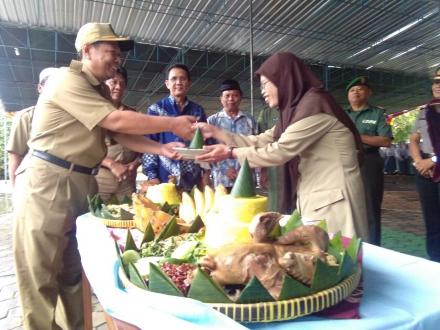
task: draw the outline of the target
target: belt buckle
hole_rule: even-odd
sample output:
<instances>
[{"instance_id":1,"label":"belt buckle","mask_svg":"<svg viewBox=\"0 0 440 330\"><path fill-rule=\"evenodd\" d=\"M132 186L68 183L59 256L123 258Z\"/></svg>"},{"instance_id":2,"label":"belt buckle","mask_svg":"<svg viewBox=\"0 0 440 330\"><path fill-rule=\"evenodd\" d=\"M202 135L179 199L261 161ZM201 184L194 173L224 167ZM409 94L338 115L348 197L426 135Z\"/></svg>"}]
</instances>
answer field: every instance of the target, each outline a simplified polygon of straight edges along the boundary
<instances>
[{"instance_id":1,"label":"belt buckle","mask_svg":"<svg viewBox=\"0 0 440 330\"><path fill-rule=\"evenodd\" d=\"M94 167L91 172L91 176L92 175L94 176L98 174L100 168L99 164L98 166Z\"/></svg>"}]
</instances>

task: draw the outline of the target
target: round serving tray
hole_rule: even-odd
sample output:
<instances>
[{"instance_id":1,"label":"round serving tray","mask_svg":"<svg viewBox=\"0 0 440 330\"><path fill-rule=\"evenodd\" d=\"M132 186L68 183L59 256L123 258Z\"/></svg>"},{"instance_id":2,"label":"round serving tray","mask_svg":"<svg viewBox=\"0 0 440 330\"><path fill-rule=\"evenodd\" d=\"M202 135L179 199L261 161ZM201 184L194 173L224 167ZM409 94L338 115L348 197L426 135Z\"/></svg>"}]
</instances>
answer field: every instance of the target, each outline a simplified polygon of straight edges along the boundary
<instances>
[{"instance_id":1,"label":"round serving tray","mask_svg":"<svg viewBox=\"0 0 440 330\"><path fill-rule=\"evenodd\" d=\"M105 225L108 227L119 228L134 228L136 225L134 220L115 220L102 218L92 215L92 216L100 221Z\"/></svg>"},{"instance_id":2,"label":"round serving tray","mask_svg":"<svg viewBox=\"0 0 440 330\"><path fill-rule=\"evenodd\" d=\"M336 285L324 290L311 295L291 299L272 302L266 302L245 304L229 303L209 303L213 308L238 322L252 323L253 322L269 322L289 320L317 312L321 311L337 304L350 295L358 285L361 277L361 268L359 265L356 272L346 278ZM126 288L127 292L141 292L146 291L132 284L120 267L119 275L122 285Z\"/></svg>"}]
</instances>

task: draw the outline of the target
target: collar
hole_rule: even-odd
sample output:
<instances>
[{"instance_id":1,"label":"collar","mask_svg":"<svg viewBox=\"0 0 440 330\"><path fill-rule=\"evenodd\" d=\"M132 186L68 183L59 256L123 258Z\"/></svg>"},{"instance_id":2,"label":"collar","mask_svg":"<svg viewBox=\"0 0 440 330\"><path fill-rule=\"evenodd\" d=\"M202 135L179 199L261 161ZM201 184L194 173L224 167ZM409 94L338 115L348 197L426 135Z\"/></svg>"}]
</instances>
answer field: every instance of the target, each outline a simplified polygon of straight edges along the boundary
<instances>
[{"instance_id":1,"label":"collar","mask_svg":"<svg viewBox=\"0 0 440 330\"><path fill-rule=\"evenodd\" d=\"M89 83L93 86L97 86L101 84L92 73L89 68L88 68L86 63L80 61L74 60L72 60L70 64L70 69L75 72L80 72L84 73L85 76Z\"/></svg>"},{"instance_id":2,"label":"collar","mask_svg":"<svg viewBox=\"0 0 440 330\"><path fill-rule=\"evenodd\" d=\"M236 116L237 117L233 118L227 114L227 113L224 108L223 108L221 112L220 111L220 116L226 117L232 120L236 120L245 115L244 114L240 109L239 111Z\"/></svg>"},{"instance_id":3,"label":"collar","mask_svg":"<svg viewBox=\"0 0 440 330\"><path fill-rule=\"evenodd\" d=\"M171 102L175 105L177 104L175 97L174 97L171 95L168 96L168 97ZM188 105L189 101L187 97L185 97L185 101L183 107L184 108Z\"/></svg>"}]
</instances>

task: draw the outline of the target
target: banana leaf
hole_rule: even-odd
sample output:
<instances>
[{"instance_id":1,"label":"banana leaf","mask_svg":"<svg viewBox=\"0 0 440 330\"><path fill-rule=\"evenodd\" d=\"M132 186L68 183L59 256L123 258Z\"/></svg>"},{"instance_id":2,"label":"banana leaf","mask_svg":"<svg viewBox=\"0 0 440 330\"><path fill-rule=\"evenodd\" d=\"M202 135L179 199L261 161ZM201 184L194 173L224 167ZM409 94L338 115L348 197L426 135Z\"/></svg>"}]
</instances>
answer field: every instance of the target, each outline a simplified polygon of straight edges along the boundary
<instances>
[{"instance_id":1,"label":"banana leaf","mask_svg":"<svg viewBox=\"0 0 440 330\"><path fill-rule=\"evenodd\" d=\"M176 218L174 215L164 227L156 239L157 240L162 240L172 236L178 235L179 233L179 228L177 224Z\"/></svg>"},{"instance_id":2,"label":"banana leaf","mask_svg":"<svg viewBox=\"0 0 440 330\"><path fill-rule=\"evenodd\" d=\"M137 286L142 289L148 290L148 287L143 279L139 273L136 267L133 263L130 262L128 265L128 276L131 282Z\"/></svg>"},{"instance_id":3,"label":"banana leaf","mask_svg":"<svg viewBox=\"0 0 440 330\"><path fill-rule=\"evenodd\" d=\"M305 296L311 294L311 288L307 286L295 279L287 275L285 275L283 281L281 292L278 300L284 300Z\"/></svg>"},{"instance_id":4,"label":"banana leaf","mask_svg":"<svg viewBox=\"0 0 440 330\"><path fill-rule=\"evenodd\" d=\"M197 233L203 226L204 228L204 224L200 216L198 214L195 219L191 225L188 230L188 233Z\"/></svg>"},{"instance_id":5,"label":"banana leaf","mask_svg":"<svg viewBox=\"0 0 440 330\"><path fill-rule=\"evenodd\" d=\"M250 303L265 302L274 301L274 299L267 290L255 276L248 282L248 283L243 290L236 302L237 303Z\"/></svg>"},{"instance_id":6,"label":"banana leaf","mask_svg":"<svg viewBox=\"0 0 440 330\"><path fill-rule=\"evenodd\" d=\"M152 263L150 263L149 283L148 286L150 291L176 296L183 296L182 292L178 288L172 281L159 267Z\"/></svg>"},{"instance_id":7,"label":"banana leaf","mask_svg":"<svg viewBox=\"0 0 440 330\"><path fill-rule=\"evenodd\" d=\"M154 233L154 231L151 225L151 223L148 223L146 230L145 230L141 244L141 247L144 243L148 242L153 241L155 236Z\"/></svg>"},{"instance_id":8,"label":"banana leaf","mask_svg":"<svg viewBox=\"0 0 440 330\"><path fill-rule=\"evenodd\" d=\"M127 232L125 248L125 251L130 250L139 251L139 249L138 249L131 233L130 229L128 229Z\"/></svg>"},{"instance_id":9,"label":"banana leaf","mask_svg":"<svg viewBox=\"0 0 440 330\"><path fill-rule=\"evenodd\" d=\"M295 210L290 217L284 226L281 227L281 233L282 235L291 231L303 225L302 220L301 222L301 217L298 211L296 210Z\"/></svg>"},{"instance_id":10,"label":"banana leaf","mask_svg":"<svg viewBox=\"0 0 440 330\"><path fill-rule=\"evenodd\" d=\"M199 300L206 303L230 303L231 301L226 294L221 286L212 280L213 279L199 268L195 271L195 275L191 284L187 297Z\"/></svg>"},{"instance_id":11,"label":"banana leaf","mask_svg":"<svg viewBox=\"0 0 440 330\"><path fill-rule=\"evenodd\" d=\"M318 258L314 275L312 282L311 289L312 293L324 290L333 286L339 282L339 278L338 274L339 268L338 266L330 266L324 263Z\"/></svg>"}]
</instances>

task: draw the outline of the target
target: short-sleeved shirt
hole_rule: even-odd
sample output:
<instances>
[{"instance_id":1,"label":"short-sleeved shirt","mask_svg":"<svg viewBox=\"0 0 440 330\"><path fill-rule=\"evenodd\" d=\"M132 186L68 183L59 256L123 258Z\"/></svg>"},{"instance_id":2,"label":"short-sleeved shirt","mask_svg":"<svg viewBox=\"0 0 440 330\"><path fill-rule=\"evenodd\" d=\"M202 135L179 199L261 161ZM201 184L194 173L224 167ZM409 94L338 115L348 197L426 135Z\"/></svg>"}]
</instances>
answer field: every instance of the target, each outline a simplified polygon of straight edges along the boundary
<instances>
[{"instance_id":1,"label":"short-sleeved shirt","mask_svg":"<svg viewBox=\"0 0 440 330\"><path fill-rule=\"evenodd\" d=\"M191 160L172 160L166 157L152 154L143 154L142 159L142 165L143 173L150 179L159 179L160 182L168 182L168 177L171 175L177 178L177 185L185 190L190 190L199 182L201 175L201 167ZM147 113L148 115L176 117L182 115L190 115L198 118L198 122L206 122L206 115L202 106L187 99L182 110L180 110L174 97L170 96L162 99L148 108ZM152 134L148 136L153 140L164 144L177 141L183 142L189 145L190 141L186 141L171 132L161 132L163 133Z\"/></svg>"},{"instance_id":2,"label":"short-sleeved shirt","mask_svg":"<svg viewBox=\"0 0 440 330\"><path fill-rule=\"evenodd\" d=\"M252 116L241 111L233 118L226 113L223 108L223 110L207 118L207 122L212 125L233 133L245 135L254 135L258 134L258 127L256 121ZM227 170L231 168L238 172L240 168L240 163L235 159L227 159L211 166L214 186L221 184L226 187L232 187L235 181L230 179L226 176Z\"/></svg>"},{"instance_id":3,"label":"short-sleeved shirt","mask_svg":"<svg viewBox=\"0 0 440 330\"><path fill-rule=\"evenodd\" d=\"M18 155L23 157L27 154L28 150L28 142L30 137L31 125L32 119L34 114L35 106L30 107L22 110L15 114L11 128L10 135L8 141L7 147L7 151Z\"/></svg>"},{"instance_id":4,"label":"short-sleeved shirt","mask_svg":"<svg viewBox=\"0 0 440 330\"><path fill-rule=\"evenodd\" d=\"M379 136L386 137L392 139L393 137L391 129L391 126L387 123L385 113L383 109L369 105L369 107L365 109L358 111L354 111L350 108L347 108L345 111L352 120L361 135L375 136ZM377 148L364 144L364 148Z\"/></svg>"},{"instance_id":5,"label":"short-sleeved shirt","mask_svg":"<svg viewBox=\"0 0 440 330\"><path fill-rule=\"evenodd\" d=\"M86 65L73 59L69 67L60 68L47 82L43 92L40 96L36 106L29 145L32 150L40 150L76 164L88 167L93 167L100 163L106 155L107 149L104 141L106 130L98 126L99 122L116 109L110 101L105 96L105 86L95 78Z\"/></svg>"},{"instance_id":6,"label":"short-sleeved shirt","mask_svg":"<svg viewBox=\"0 0 440 330\"><path fill-rule=\"evenodd\" d=\"M413 128L412 132L415 133L419 133L420 135L420 147L422 151L422 152L432 154L430 153L434 153L434 149L433 148L428 130L428 124L426 118L426 114L427 108L423 108L418 115Z\"/></svg>"}]
</instances>

